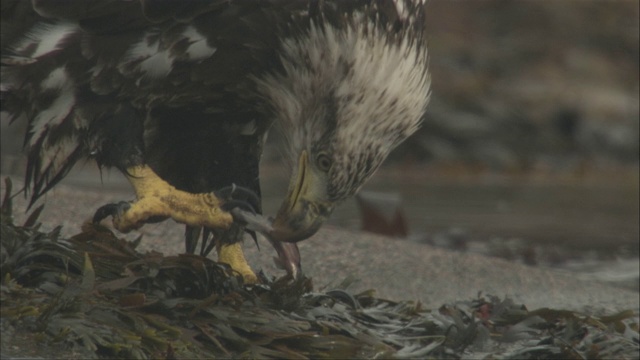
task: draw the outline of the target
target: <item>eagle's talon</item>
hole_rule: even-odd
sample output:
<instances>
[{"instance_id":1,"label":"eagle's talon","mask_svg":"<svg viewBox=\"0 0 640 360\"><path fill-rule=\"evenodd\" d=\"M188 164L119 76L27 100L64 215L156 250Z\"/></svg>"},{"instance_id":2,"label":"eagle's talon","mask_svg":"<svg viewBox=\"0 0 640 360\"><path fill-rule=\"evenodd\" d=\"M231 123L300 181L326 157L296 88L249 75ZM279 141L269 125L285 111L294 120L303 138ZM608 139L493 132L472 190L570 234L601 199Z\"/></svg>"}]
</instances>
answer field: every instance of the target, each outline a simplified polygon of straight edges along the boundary
<instances>
[{"instance_id":1,"label":"eagle's talon","mask_svg":"<svg viewBox=\"0 0 640 360\"><path fill-rule=\"evenodd\" d=\"M244 187L233 184L216 191L215 194L218 198L225 200L225 205L222 206L224 210L228 211L236 207L239 207L247 210L255 214L256 210L260 208L260 198L255 192L245 187ZM242 201L242 204L238 203ZM250 207L244 207L248 205Z\"/></svg>"},{"instance_id":2,"label":"eagle's talon","mask_svg":"<svg viewBox=\"0 0 640 360\"><path fill-rule=\"evenodd\" d=\"M125 233L139 228L146 223L149 222L159 221L161 216L152 216L140 217L140 214L133 214L132 210L135 203L120 201L122 202L107 204L101 207L95 212L93 219L93 223L98 223L110 216L112 217L112 221L114 228L123 233Z\"/></svg>"},{"instance_id":3,"label":"eagle's talon","mask_svg":"<svg viewBox=\"0 0 640 360\"><path fill-rule=\"evenodd\" d=\"M257 235L256 231L250 230L245 230L246 234L247 232L253 240L255 244L258 249L259 251L260 249L260 247L258 242Z\"/></svg>"},{"instance_id":4,"label":"eagle's talon","mask_svg":"<svg viewBox=\"0 0 640 360\"><path fill-rule=\"evenodd\" d=\"M94 214L93 219L93 223L99 223L106 218L110 216L114 218L120 217L123 213L130 209L131 205L129 202L122 201L118 203L112 203L104 205L97 209Z\"/></svg>"},{"instance_id":5,"label":"eagle's talon","mask_svg":"<svg viewBox=\"0 0 640 360\"><path fill-rule=\"evenodd\" d=\"M256 213L254 206L251 204L245 201L239 200L230 200L225 202L225 203L221 205L221 209L224 211L229 212L234 209L238 209L249 212L255 215Z\"/></svg>"}]
</instances>

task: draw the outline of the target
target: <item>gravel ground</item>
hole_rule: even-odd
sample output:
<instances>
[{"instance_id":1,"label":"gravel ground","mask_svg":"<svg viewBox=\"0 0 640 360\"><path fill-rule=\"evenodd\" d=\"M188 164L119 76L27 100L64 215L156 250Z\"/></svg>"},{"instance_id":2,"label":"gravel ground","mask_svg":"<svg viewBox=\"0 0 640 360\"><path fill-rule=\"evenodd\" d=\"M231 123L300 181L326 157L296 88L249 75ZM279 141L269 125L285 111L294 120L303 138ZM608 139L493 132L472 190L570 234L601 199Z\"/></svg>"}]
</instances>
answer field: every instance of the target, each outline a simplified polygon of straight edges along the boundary
<instances>
[{"instance_id":1,"label":"gravel ground","mask_svg":"<svg viewBox=\"0 0 640 360\"><path fill-rule=\"evenodd\" d=\"M312 238L300 244L304 272L313 278L316 288L336 286L347 277L356 278L355 289L376 289L378 296L396 300L420 300L425 306L435 308L445 303L474 298L479 292L501 296L508 296L532 309L543 307L601 310L639 309L639 293L617 288L596 281L580 279L573 273L526 266L494 258L449 251L420 244L327 226ZM98 206L118 200L129 199L133 196L125 187L109 186L102 189L79 186L59 185L47 195L45 208L41 218L44 229L51 229L59 224L63 226L63 235L68 236L79 231L81 223L88 220ZM159 224L147 224L139 233L126 235L131 238L143 233L142 250L154 250L169 254L183 252L182 226L170 221ZM262 269L269 275L282 274L273 265L272 256L276 254L265 240L260 239L260 252L251 241L246 241L244 246L248 260L255 269ZM26 202L22 196L17 196L14 201L16 224L26 218ZM14 184L19 185L22 180L15 177Z\"/></svg>"}]
</instances>

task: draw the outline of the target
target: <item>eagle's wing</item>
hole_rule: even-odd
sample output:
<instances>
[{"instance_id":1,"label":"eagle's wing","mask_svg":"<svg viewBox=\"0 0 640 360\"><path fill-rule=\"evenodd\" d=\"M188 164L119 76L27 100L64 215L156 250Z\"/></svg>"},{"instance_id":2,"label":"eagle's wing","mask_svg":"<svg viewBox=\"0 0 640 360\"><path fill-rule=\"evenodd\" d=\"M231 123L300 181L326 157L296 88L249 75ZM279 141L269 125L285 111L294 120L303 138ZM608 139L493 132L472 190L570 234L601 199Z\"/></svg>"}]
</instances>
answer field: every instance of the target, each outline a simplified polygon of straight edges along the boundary
<instances>
[{"instance_id":1,"label":"eagle's wing","mask_svg":"<svg viewBox=\"0 0 640 360\"><path fill-rule=\"evenodd\" d=\"M109 127L109 118L124 111L122 107L132 107L144 122L150 109L158 104L176 108L196 108L203 113L252 111L237 94L247 94L251 75L273 66L277 36L276 28L283 15L300 11L273 6L278 2L252 1L231 2L223 0L199 1L38 1L2 1L2 107L14 120L20 118L28 122L25 144L28 148L27 188L32 189L32 200L37 199L65 176L78 159L87 155L99 155L107 137L104 129ZM288 6L299 9L305 8L299 2L291 2ZM112 159L101 159L108 165L119 165Z\"/></svg>"},{"instance_id":2,"label":"eagle's wing","mask_svg":"<svg viewBox=\"0 0 640 360\"><path fill-rule=\"evenodd\" d=\"M235 118L257 118L262 115L254 100L245 98L253 94L251 76L268 71L277 71L279 64L277 52L281 37L297 35L290 33L300 29L288 25L301 19L304 27L312 17L322 17L334 22L345 21L353 11L369 8L369 15L387 23L391 27L402 25L421 0L343 1L310 1L256 0L162 1L156 0L120 1L92 1L2 0L2 107L13 119L22 118L28 120L28 131L25 137L28 153L27 189L32 190L32 200L36 199L62 179L79 158L93 154L108 165L115 165L112 160L99 157L109 123L108 118L123 112L122 105L131 106L144 118L155 105L196 109L203 113L235 113ZM151 145L154 139L145 139Z\"/></svg>"}]
</instances>

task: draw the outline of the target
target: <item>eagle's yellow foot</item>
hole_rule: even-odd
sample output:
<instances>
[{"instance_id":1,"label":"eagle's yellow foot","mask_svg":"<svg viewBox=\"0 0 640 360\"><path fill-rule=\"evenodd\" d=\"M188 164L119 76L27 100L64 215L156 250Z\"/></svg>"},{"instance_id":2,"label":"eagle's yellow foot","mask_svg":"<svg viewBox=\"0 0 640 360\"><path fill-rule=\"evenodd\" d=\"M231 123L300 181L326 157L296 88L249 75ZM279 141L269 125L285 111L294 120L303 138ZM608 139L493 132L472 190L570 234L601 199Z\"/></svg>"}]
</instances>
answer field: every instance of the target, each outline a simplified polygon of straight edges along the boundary
<instances>
[{"instance_id":1,"label":"eagle's yellow foot","mask_svg":"<svg viewBox=\"0 0 640 360\"><path fill-rule=\"evenodd\" d=\"M97 210L94 216L94 222L99 222L108 216L112 216L114 228L124 233L139 228L146 223L170 217L178 222L194 226L203 226L211 228L226 229L230 227L233 221L233 217L228 211L237 206L251 208L253 199L241 200L226 199L235 195L236 187L224 190L218 193L202 193L194 194L179 190L163 180L149 166L135 166L127 169L127 176L135 191L137 200L131 203L123 202L105 205Z\"/></svg>"},{"instance_id":2,"label":"eagle's yellow foot","mask_svg":"<svg viewBox=\"0 0 640 360\"><path fill-rule=\"evenodd\" d=\"M202 226L214 229L228 229L234 221L230 211L236 207L253 212L259 205L259 200L255 194L249 190L235 186L228 187L212 193L200 193L194 194L179 190L162 179L148 166L136 166L127 169L127 177L133 187L136 194L137 200L132 202L122 202L103 206L97 210L94 216L94 222L99 222L107 217L112 216L114 227L121 232L127 232L139 228L146 223L171 218L179 222L196 227ZM229 264L233 269L242 275L245 283L257 283L258 279L245 260L240 243L226 245L217 245L219 261Z\"/></svg>"},{"instance_id":3,"label":"eagle's yellow foot","mask_svg":"<svg viewBox=\"0 0 640 360\"><path fill-rule=\"evenodd\" d=\"M253 284L258 283L258 278L245 259L240 242L232 244L217 244L218 261L230 265L232 269L238 272L243 278L245 284Z\"/></svg>"}]
</instances>

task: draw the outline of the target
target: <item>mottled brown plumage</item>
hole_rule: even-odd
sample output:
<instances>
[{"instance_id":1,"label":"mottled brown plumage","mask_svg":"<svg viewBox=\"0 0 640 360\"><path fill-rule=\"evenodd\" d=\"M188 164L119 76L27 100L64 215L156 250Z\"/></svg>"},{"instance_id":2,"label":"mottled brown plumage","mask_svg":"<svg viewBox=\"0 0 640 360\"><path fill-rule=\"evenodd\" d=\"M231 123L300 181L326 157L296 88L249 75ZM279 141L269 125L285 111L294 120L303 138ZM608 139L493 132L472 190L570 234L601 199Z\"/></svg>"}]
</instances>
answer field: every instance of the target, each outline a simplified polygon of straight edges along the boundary
<instances>
[{"instance_id":1,"label":"mottled brown plumage","mask_svg":"<svg viewBox=\"0 0 640 360\"><path fill-rule=\"evenodd\" d=\"M265 136L273 123L278 124L289 143L289 158L294 174L289 194L274 221L274 232L268 235L275 241L297 241L311 236L339 202L355 193L377 168L392 149L417 129L428 101L430 84L424 30L424 2L415 0L344 1L149 1L49 2L3 1L2 108L30 125L25 140L29 153L26 181L34 201L64 177L76 161L87 156L95 158L100 165L114 166L125 172L146 165L175 188L192 193L210 192L235 183L260 193L258 167ZM217 236L233 242L241 238L237 230L212 229Z\"/></svg>"}]
</instances>

